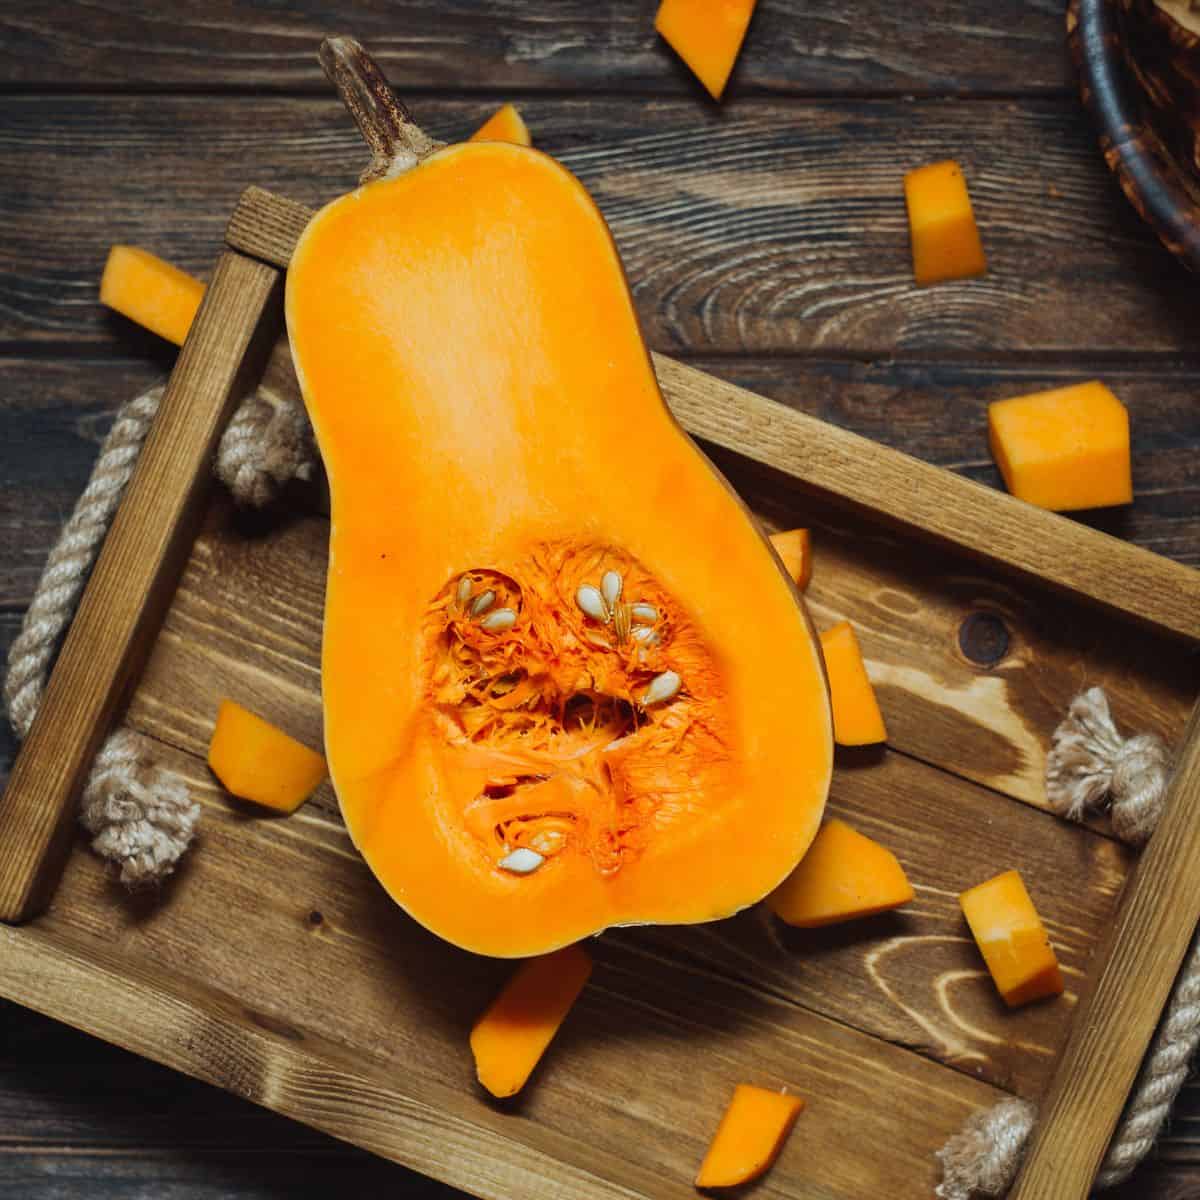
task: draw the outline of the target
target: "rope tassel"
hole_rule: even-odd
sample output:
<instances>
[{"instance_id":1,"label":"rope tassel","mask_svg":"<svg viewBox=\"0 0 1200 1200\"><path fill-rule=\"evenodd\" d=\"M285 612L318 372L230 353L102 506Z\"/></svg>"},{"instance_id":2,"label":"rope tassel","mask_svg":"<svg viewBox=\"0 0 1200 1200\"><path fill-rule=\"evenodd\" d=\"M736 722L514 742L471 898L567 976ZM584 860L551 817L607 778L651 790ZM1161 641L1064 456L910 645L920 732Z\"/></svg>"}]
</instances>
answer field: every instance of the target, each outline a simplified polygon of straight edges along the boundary
<instances>
[{"instance_id":1,"label":"rope tassel","mask_svg":"<svg viewBox=\"0 0 1200 1200\"><path fill-rule=\"evenodd\" d=\"M1046 764L1046 797L1056 813L1078 822L1107 807L1116 837L1139 846L1150 837L1162 813L1170 770L1170 753L1161 739L1150 733L1123 738L1117 730L1104 689L1091 687L1074 698L1064 720L1055 731ZM1188 1065L1200 1043L1200 937L1193 944L1177 978L1167 1006L1096 1179L1096 1187L1107 1188L1123 1182L1150 1151L1187 1076ZM1017 1176L1038 1113L1031 1102L1010 1096L990 1109L974 1113L937 1153L944 1175L936 1193L940 1200L970 1200L1003 1197Z\"/></svg>"},{"instance_id":2,"label":"rope tassel","mask_svg":"<svg viewBox=\"0 0 1200 1200\"><path fill-rule=\"evenodd\" d=\"M158 384L120 407L102 447L89 481L53 547L17 636L10 647L3 693L9 719L18 737L24 739L33 723L61 637L67 628L161 402L165 387ZM200 812L181 777L143 755L137 735L122 727L110 736L98 754L83 793L80 820L93 837L92 850L117 866L122 882L133 887L161 881L169 875L193 839ZM305 415L296 402L265 383L241 404L224 433L214 469L239 504L261 507L275 499L281 487L293 478L308 479L314 468L313 449Z\"/></svg>"}]
</instances>

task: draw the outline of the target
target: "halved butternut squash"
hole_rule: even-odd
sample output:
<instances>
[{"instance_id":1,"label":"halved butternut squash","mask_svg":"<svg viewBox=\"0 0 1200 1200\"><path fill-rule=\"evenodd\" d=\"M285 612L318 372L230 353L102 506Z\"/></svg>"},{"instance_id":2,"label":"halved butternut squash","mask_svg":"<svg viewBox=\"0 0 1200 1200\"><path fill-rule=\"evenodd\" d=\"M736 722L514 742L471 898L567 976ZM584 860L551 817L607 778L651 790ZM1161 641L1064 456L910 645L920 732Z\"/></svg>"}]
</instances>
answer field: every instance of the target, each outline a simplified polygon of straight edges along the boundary
<instances>
[{"instance_id":1,"label":"halved butternut squash","mask_svg":"<svg viewBox=\"0 0 1200 1200\"><path fill-rule=\"evenodd\" d=\"M299 240L287 281L286 314L297 370L329 479L332 513L322 672L326 746L332 778L351 837L394 900L440 936L476 952L508 957L544 953L615 924L700 922L726 916L761 899L791 871L817 832L832 769L831 718L819 649L803 608L768 544L721 477L679 429L662 401L610 232L582 185L555 160L523 147L480 141L435 150L405 172L370 183L322 208Z\"/></svg>"}]
</instances>

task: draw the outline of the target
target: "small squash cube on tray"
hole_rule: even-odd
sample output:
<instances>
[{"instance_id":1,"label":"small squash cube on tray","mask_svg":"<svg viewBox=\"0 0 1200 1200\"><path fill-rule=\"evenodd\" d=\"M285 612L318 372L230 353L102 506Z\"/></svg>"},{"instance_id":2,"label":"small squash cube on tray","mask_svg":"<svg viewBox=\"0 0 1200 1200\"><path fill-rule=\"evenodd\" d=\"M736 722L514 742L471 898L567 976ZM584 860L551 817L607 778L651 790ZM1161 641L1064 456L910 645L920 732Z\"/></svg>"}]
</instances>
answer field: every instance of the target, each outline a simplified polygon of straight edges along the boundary
<instances>
[{"instance_id":1,"label":"small squash cube on tray","mask_svg":"<svg viewBox=\"0 0 1200 1200\"><path fill-rule=\"evenodd\" d=\"M761 1176L773 1163L805 1103L801 1097L739 1083L714 1135L694 1182L697 1188L720 1188L740 1186Z\"/></svg>"},{"instance_id":2,"label":"small squash cube on tray","mask_svg":"<svg viewBox=\"0 0 1200 1200\"><path fill-rule=\"evenodd\" d=\"M810 534L808 529L794 529L771 534L770 539L772 545L788 573L801 591L806 590L811 579L812 569L812 555Z\"/></svg>"},{"instance_id":3,"label":"small squash cube on tray","mask_svg":"<svg viewBox=\"0 0 1200 1200\"><path fill-rule=\"evenodd\" d=\"M860 746L886 742L886 727L864 664L860 648L853 628L848 621L842 621L820 635L821 644L830 688L835 742L844 746Z\"/></svg>"},{"instance_id":4,"label":"small squash cube on tray","mask_svg":"<svg viewBox=\"0 0 1200 1200\"><path fill-rule=\"evenodd\" d=\"M1016 870L1009 870L960 894L960 905L998 991L1008 1007L1016 1007L1034 1000L1061 994L1064 984L1057 959L1044 927L1020 875Z\"/></svg>"},{"instance_id":5,"label":"small squash cube on tray","mask_svg":"<svg viewBox=\"0 0 1200 1200\"><path fill-rule=\"evenodd\" d=\"M840 819L832 818L823 825L805 856L795 870L767 899L768 906L786 924L804 928L820 927L868 916L896 908L912 900L914 891L901 865L892 852L857 831Z\"/></svg>"},{"instance_id":6,"label":"small squash cube on tray","mask_svg":"<svg viewBox=\"0 0 1200 1200\"><path fill-rule=\"evenodd\" d=\"M327 774L327 764L322 755L297 741L261 717L228 699L223 699L220 705L208 755L208 766L232 795L279 812L291 813L305 801Z\"/></svg>"},{"instance_id":7,"label":"small squash cube on tray","mask_svg":"<svg viewBox=\"0 0 1200 1200\"><path fill-rule=\"evenodd\" d=\"M593 964L589 955L576 944L524 961L471 1031L470 1042L479 1081L494 1097L507 1098L520 1092L589 978Z\"/></svg>"}]
</instances>

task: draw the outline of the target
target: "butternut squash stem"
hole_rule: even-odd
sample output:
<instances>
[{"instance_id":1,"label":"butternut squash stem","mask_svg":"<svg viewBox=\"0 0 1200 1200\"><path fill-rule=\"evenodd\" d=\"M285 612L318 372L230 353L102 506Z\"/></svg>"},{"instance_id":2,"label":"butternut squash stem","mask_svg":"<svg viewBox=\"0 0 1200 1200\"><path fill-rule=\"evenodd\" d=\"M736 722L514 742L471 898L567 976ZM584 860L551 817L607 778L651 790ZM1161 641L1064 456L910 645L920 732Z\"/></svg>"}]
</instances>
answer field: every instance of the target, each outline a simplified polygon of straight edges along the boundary
<instances>
[{"instance_id":1,"label":"butternut squash stem","mask_svg":"<svg viewBox=\"0 0 1200 1200\"><path fill-rule=\"evenodd\" d=\"M394 93L380 68L357 40L340 34L322 40L318 57L324 71L356 123L372 154L372 161L360 176L360 183L364 184L403 173L440 148L441 144L430 138L413 120L406 107Z\"/></svg>"}]
</instances>

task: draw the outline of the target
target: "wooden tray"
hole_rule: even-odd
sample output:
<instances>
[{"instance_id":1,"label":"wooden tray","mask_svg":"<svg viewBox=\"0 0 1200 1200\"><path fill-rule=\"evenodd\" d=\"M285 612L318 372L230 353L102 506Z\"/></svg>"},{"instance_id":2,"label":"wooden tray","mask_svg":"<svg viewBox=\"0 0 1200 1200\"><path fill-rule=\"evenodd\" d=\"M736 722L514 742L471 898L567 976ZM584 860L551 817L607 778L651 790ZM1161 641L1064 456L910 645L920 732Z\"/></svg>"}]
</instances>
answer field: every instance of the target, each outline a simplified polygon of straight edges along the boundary
<instances>
[{"instance_id":1,"label":"wooden tray","mask_svg":"<svg viewBox=\"0 0 1200 1200\"><path fill-rule=\"evenodd\" d=\"M905 912L808 934L777 926L759 908L712 926L615 931L595 940L595 975L529 1089L515 1104L490 1103L474 1083L466 1031L512 967L457 951L418 927L386 898L350 845L327 786L291 819L254 817L217 788L203 761L219 697L230 694L313 745L322 739L318 671L328 524L316 502L267 519L244 517L207 492L208 466L223 420L260 373L272 342L283 364L278 281L308 212L253 188L235 211L219 263L0 808L0 994L483 1197L683 1197L728 1092L739 1080L791 1087L811 1102L761 1194L849 1199L929 1197L936 1150L971 1112L1009 1093L1050 1096L1017 1196L1064 1200L1084 1196L1195 924L1200 899L1182 884L1197 855L1195 738L1182 754L1169 814L1139 863L1101 827L1073 827L1042 811L1042 765L1047 735L1082 685L1103 683L1123 724L1178 740L1199 681L1189 646L1200 637L1200 574L772 403L661 356L655 363L672 408L768 525L813 527L817 562L809 599L819 624L848 616L859 630L892 735L886 751L840 755L830 807L894 849L916 885L917 899ZM183 775L205 808L199 843L160 895L126 895L73 839L75 796L97 746L120 709L154 755ZM958 913L957 892L1009 865L1020 866L1046 919L1069 980L1061 1000L1008 1013L998 1001Z\"/></svg>"}]
</instances>

